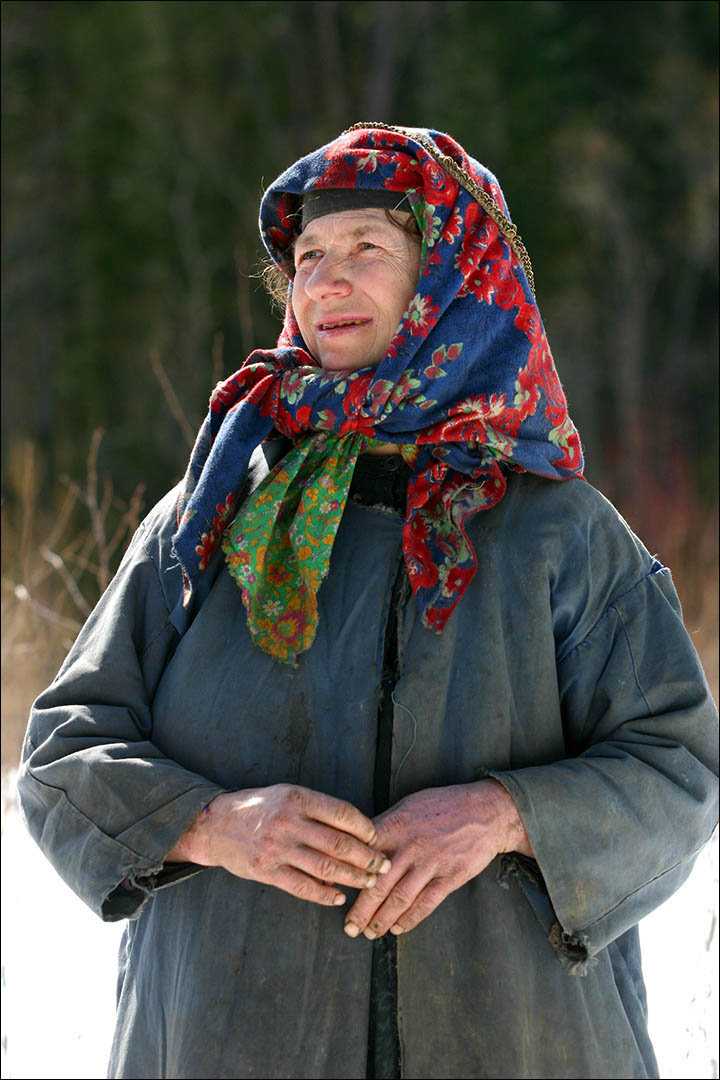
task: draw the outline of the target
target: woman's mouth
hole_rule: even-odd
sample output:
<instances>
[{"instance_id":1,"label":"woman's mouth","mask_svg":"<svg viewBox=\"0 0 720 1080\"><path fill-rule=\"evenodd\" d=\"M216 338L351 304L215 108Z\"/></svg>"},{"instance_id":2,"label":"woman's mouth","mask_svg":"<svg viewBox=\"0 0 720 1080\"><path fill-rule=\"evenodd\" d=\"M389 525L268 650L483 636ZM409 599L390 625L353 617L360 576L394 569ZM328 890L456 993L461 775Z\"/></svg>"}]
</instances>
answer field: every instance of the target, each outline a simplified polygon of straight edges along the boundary
<instances>
[{"instance_id":1,"label":"woman's mouth","mask_svg":"<svg viewBox=\"0 0 720 1080\"><path fill-rule=\"evenodd\" d=\"M369 318L345 318L343 319L327 319L317 324L317 332L324 335L340 333L354 330L360 327L369 325L372 320Z\"/></svg>"}]
</instances>

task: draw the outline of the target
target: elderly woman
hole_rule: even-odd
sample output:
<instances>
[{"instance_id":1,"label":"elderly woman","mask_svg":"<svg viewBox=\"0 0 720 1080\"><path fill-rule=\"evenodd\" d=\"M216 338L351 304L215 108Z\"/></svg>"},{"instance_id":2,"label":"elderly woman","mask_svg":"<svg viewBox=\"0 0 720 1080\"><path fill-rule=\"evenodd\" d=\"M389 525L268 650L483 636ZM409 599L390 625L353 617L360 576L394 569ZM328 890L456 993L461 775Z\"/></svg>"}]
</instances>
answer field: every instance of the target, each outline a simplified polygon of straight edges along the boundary
<instances>
[{"instance_id":1,"label":"elderly woman","mask_svg":"<svg viewBox=\"0 0 720 1080\"><path fill-rule=\"evenodd\" d=\"M27 738L21 796L28 825L67 882L104 920L130 919L121 949L117 1027L109 1073L112 1077L657 1077L648 1031L636 923L680 886L714 824L714 709L667 570L644 549L609 503L582 479L582 458L534 298L531 266L495 178L447 135L365 123L296 163L270 186L261 204L261 232L288 297L278 348L259 351L214 392L183 483L151 512L53 684L36 702Z\"/></svg>"}]
</instances>

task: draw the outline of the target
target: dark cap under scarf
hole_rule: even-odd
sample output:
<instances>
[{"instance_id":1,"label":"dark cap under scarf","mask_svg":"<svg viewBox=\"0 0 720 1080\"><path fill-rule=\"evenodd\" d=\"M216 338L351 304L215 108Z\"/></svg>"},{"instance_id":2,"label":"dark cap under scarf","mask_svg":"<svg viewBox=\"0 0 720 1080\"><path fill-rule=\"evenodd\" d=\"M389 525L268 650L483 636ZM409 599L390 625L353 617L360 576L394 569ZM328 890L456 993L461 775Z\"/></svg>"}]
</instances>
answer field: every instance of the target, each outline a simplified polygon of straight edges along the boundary
<instances>
[{"instance_id":1,"label":"dark cap under scarf","mask_svg":"<svg viewBox=\"0 0 720 1080\"><path fill-rule=\"evenodd\" d=\"M312 220L328 214L351 210L359 210L371 208L378 208L411 212L412 208L405 194L391 191L359 188L330 188L313 191L305 195L302 206L301 230L305 229Z\"/></svg>"}]
</instances>

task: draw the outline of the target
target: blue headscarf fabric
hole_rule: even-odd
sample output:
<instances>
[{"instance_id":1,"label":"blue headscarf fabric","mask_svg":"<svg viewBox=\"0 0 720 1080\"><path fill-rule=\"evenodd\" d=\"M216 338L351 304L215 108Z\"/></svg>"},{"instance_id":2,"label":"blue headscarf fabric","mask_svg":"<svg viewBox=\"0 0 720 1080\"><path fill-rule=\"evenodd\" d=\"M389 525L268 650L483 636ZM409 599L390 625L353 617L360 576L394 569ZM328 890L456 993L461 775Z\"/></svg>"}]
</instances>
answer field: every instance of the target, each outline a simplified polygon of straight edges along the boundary
<instances>
[{"instance_id":1,"label":"blue headscarf fabric","mask_svg":"<svg viewBox=\"0 0 720 1080\"><path fill-rule=\"evenodd\" d=\"M292 312L290 279L284 324L276 349L253 352L236 373L216 387L189 463L179 503L174 549L183 569L186 604L235 513L253 449L276 431L296 440L321 430L331 440L363 435L413 448L403 547L410 579L424 623L440 632L476 570L476 557L466 533L468 516L497 504L506 491L506 470L526 471L556 480L582 476L583 461L579 438L571 421L528 276L530 271L497 180L449 136L436 131L360 125L295 163L268 188L260 207L260 232L269 254L286 269L304 196L320 189L358 188L406 193L422 226L423 257L418 285L384 359L376 366L348 373L325 373L308 351Z\"/></svg>"}]
</instances>

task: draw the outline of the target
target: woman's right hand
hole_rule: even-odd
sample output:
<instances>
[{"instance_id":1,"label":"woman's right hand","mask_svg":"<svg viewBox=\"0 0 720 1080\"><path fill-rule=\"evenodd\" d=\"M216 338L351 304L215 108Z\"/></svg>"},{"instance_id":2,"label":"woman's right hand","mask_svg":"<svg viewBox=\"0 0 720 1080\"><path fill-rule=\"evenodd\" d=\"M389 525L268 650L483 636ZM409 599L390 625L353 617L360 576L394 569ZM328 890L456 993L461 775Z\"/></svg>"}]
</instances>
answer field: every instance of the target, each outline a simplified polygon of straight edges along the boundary
<instances>
[{"instance_id":1,"label":"woman's right hand","mask_svg":"<svg viewBox=\"0 0 720 1080\"><path fill-rule=\"evenodd\" d=\"M224 793L212 800L183 835L166 858L166 862L186 861L206 866L221 866L236 876L272 885L302 899L325 905L338 905L345 902L346 896L330 883L361 889L374 887L379 873L384 875L390 868L390 861L375 846L377 833L373 822L348 802L303 787L287 784L278 784L269 787Z\"/></svg>"}]
</instances>

